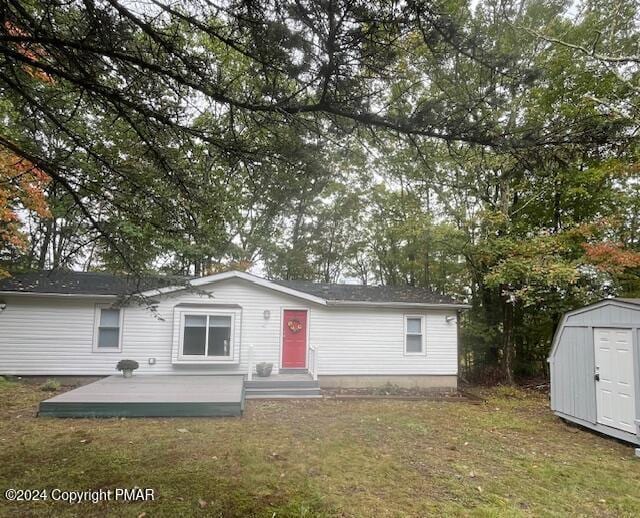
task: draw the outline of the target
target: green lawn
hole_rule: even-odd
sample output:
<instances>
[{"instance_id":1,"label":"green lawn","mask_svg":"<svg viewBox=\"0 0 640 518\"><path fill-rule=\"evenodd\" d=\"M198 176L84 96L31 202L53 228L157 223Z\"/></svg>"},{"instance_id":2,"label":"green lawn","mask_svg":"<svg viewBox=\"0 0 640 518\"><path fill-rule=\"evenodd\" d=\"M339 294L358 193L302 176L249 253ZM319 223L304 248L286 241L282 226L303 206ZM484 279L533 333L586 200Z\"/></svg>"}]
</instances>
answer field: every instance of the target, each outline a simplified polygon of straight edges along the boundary
<instances>
[{"instance_id":1,"label":"green lawn","mask_svg":"<svg viewBox=\"0 0 640 518\"><path fill-rule=\"evenodd\" d=\"M549 412L545 395L506 388L486 391L487 402L479 405L457 402L315 400L311 401L248 402L244 418L205 419L70 419L34 418L37 402L51 395L29 384L0 383L0 484L3 493L6 488L59 488L73 490L126 487L155 488L157 500L145 503L110 503L70 505L58 502L0 503L3 515L83 515L163 516L196 515L240 516L396 516L437 514L482 516L559 515L640 516L640 459L635 459L633 448L562 423Z\"/></svg>"}]
</instances>

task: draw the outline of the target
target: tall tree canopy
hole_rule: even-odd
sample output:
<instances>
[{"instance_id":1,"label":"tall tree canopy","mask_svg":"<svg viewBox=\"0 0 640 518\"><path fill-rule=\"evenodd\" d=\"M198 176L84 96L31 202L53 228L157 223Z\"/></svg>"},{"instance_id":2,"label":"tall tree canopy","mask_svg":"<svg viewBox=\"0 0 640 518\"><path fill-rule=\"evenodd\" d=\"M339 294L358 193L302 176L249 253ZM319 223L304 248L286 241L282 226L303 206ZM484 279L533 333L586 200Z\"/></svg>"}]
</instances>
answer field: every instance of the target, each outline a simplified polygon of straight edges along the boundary
<instances>
[{"instance_id":1,"label":"tall tree canopy","mask_svg":"<svg viewBox=\"0 0 640 518\"><path fill-rule=\"evenodd\" d=\"M364 0L270 1L150 0L146 2L5 0L0 2L0 108L0 269L61 268L105 269L140 274L150 271L201 274L224 268L258 266L271 276L336 282L348 276L365 283L410 284L464 297L473 303L464 325L464 365L471 372L494 370L499 377L539 373L561 312L608 293L640 293L638 134L640 106L638 10L634 0L526 0L369 2Z\"/></svg>"}]
</instances>

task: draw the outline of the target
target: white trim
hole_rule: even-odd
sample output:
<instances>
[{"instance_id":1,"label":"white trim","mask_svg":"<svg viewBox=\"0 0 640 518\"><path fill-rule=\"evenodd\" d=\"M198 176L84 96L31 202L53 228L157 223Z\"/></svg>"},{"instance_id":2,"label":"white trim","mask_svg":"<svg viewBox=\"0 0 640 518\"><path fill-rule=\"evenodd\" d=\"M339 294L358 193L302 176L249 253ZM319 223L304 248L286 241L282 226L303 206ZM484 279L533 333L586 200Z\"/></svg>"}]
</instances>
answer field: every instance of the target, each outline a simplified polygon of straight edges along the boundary
<instances>
[{"instance_id":1,"label":"white trim","mask_svg":"<svg viewBox=\"0 0 640 518\"><path fill-rule=\"evenodd\" d=\"M202 277L190 280L186 286L175 286L146 291L140 294L144 296L150 296L164 294L180 290L188 289L190 287L197 287L217 282L228 279L236 278L248 281L256 285L312 302L323 305L328 305L325 299L308 294L300 291L285 287L265 279L244 272L236 271L231 271Z\"/></svg>"},{"instance_id":2,"label":"white trim","mask_svg":"<svg viewBox=\"0 0 640 518\"><path fill-rule=\"evenodd\" d=\"M93 340L92 351L95 353L122 353L123 342L124 307L116 307L111 304L97 303L94 307L94 319ZM105 347L98 347L99 333L101 314L102 309L110 309L119 311L119 323L118 346L117 348Z\"/></svg>"},{"instance_id":3,"label":"white trim","mask_svg":"<svg viewBox=\"0 0 640 518\"><path fill-rule=\"evenodd\" d=\"M367 307L392 308L417 309L470 309L472 306L468 304L435 303L424 303L402 302L382 302L360 301L327 300L327 306L344 306Z\"/></svg>"},{"instance_id":4,"label":"white trim","mask_svg":"<svg viewBox=\"0 0 640 518\"><path fill-rule=\"evenodd\" d=\"M403 339L404 349L403 351L405 356L426 356L426 335L425 322L426 320L425 315L409 314L403 315L404 321L404 334ZM407 322L408 324L408 319L420 319L421 333L420 332L421 340L421 352L407 352L407 343L408 329ZM410 334L416 336L415 332Z\"/></svg>"},{"instance_id":5,"label":"white trim","mask_svg":"<svg viewBox=\"0 0 640 518\"><path fill-rule=\"evenodd\" d=\"M235 330L235 322L236 312L212 309L196 308L186 308L177 310L179 327L178 334L178 339L177 360L173 361L174 364L233 364L237 363L235 356L236 341ZM208 317L215 316L231 317L231 322L229 344L229 356L187 355L183 355L183 348L185 321L185 316L206 316L208 321ZM209 327L207 323L206 330L205 348L208 347L208 341Z\"/></svg>"},{"instance_id":6,"label":"white trim","mask_svg":"<svg viewBox=\"0 0 640 518\"><path fill-rule=\"evenodd\" d=\"M307 315L306 322L306 332L305 355L305 363L304 367L294 367L292 368L308 369L308 360L310 329L310 317L311 311L305 307L300 307L282 306L280 313L280 345L279 350L280 356L279 365L279 369L285 369L293 367L284 367L283 364L284 334L284 311L305 311Z\"/></svg>"}]
</instances>

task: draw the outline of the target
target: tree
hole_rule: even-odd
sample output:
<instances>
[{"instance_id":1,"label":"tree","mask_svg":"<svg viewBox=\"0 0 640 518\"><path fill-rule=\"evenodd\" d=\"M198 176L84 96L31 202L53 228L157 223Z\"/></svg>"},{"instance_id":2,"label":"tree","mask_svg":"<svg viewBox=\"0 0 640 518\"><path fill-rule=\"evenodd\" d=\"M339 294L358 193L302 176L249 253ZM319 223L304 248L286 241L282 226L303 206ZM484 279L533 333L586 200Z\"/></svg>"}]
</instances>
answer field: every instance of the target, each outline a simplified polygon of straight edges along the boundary
<instances>
[{"instance_id":1,"label":"tree","mask_svg":"<svg viewBox=\"0 0 640 518\"><path fill-rule=\"evenodd\" d=\"M45 196L44 191L50 180L47 175L32 164L17 156L0 149L0 259L8 258L8 262L20 251L25 249L28 245L26 237L22 231L18 211L22 209L36 213L42 218L50 218L50 213ZM7 271L0 261L0 277L8 275Z\"/></svg>"}]
</instances>

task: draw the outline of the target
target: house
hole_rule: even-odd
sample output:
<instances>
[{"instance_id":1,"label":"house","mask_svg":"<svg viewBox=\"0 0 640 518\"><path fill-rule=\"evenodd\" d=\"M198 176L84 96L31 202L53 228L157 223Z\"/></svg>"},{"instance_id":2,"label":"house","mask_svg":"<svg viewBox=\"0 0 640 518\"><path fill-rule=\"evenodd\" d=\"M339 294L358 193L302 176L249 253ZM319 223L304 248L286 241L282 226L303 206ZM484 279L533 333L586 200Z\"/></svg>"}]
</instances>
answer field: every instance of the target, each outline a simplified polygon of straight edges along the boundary
<instances>
[{"instance_id":1,"label":"house","mask_svg":"<svg viewBox=\"0 0 640 518\"><path fill-rule=\"evenodd\" d=\"M640 445L640 299L615 298L604 300L566 313L557 329L549 358L551 381L551 407L555 414L564 419L613 437Z\"/></svg>"},{"instance_id":2,"label":"house","mask_svg":"<svg viewBox=\"0 0 640 518\"><path fill-rule=\"evenodd\" d=\"M399 385L455 389L458 369L458 313L469 306L418 288L323 284L298 281L267 280L244 272L232 271L188 280L162 277L138 280L102 273L60 272L55 271L23 274L0 281L0 375L113 375L117 361L131 358L141 365L135 375L237 375L252 381L257 362L273 362L275 375L309 373L321 387L382 385L390 382Z\"/></svg>"}]
</instances>

